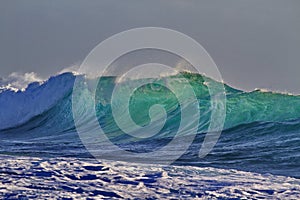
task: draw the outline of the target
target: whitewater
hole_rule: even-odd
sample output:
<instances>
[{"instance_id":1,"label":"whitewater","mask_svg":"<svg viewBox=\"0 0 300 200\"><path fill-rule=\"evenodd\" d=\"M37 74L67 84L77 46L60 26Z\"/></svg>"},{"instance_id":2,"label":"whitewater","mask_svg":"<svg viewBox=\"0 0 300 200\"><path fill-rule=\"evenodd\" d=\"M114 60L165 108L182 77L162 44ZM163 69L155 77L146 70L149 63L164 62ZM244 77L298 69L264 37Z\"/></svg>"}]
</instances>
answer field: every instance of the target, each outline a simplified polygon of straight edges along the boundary
<instances>
[{"instance_id":1,"label":"whitewater","mask_svg":"<svg viewBox=\"0 0 300 200\"><path fill-rule=\"evenodd\" d=\"M201 115L197 133L193 142L185 153L170 166L120 162L115 158L111 160L104 159L99 163L86 149L77 133L73 117L74 112L80 113L87 124L92 117L90 110L85 110L89 100L90 90L83 87L77 100L82 105L80 110L72 110L72 96L75 79L80 80L83 85L96 81L74 73L65 73L51 77L47 81L30 83L25 90L13 90L6 86L2 86L0 92L0 181L0 195L8 199L25 198L54 198L58 196L79 198L92 196L96 198L169 198L180 197L185 199L200 198L210 198L221 199L238 198L300 199L300 96L259 90L247 92L224 85L226 96L226 117L222 134L212 152L204 158L199 158L198 153L207 131L212 109L208 86L212 88L224 84L198 74L188 73L182 74L192 87L197 98ZM142 127L150 123L149 110L152 105L162 104L167 114L166 123L157 135L143 140L138 140L123 133L117 125L112 114L110 102L112 91L116 84L116 77L102 77L99 81L95 101L96 118L110 140L119 147L127 151L144 153L157 150L169 143L176 133L180 121L181 109L175 95L163 85L170 81L180 88L181 78L176 75L155 79L155 83L142 86L135 91L129 105L133 120ZM182 133L183 140L190 133ZM127 80L126 85L130 82L136 82L140 80Z\"/></svg>"}]
</instances>

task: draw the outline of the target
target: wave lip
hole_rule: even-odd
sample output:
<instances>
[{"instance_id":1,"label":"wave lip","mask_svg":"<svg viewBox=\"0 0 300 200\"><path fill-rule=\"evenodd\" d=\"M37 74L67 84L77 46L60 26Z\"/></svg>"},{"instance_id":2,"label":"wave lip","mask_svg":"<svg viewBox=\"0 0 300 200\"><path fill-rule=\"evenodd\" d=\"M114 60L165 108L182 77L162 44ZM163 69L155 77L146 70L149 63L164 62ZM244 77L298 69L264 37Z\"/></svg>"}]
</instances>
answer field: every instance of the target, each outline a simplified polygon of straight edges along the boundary
<instances>
[{"instance_id":1,"label":"wave lip","mask_svg":"<svg viewBox=\"0 0 300 200\"><path fill-rule=\"evenodd\" d=\"M75 77L72 73L66 73L51 78L42 84L35 82L28 85L24 91L20 90L16 91L8 90L2 91L0 94L0 129L4 129L13 127L24 123L34 117L44 112L54 106L65 96L72 90L73 85Z\"/></svg>"}]
</instances>

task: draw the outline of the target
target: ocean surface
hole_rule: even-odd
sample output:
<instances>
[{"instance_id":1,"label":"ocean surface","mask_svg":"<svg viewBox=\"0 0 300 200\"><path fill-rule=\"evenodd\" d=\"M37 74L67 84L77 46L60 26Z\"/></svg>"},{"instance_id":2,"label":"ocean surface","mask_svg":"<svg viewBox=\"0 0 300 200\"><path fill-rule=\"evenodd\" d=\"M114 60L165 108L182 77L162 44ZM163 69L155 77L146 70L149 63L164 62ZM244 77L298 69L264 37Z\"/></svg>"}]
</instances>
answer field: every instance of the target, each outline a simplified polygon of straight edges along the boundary
<instances>
[{"instance_id":1,"label":"ocean surface","mask_svg":"<svg viewBox=\"0 0 300 200\"><path fill-rule=\"evenodd\" d=\"M197 133L189 148L172 165L132 162L118 160L122 155L115 156L112 149L107 148L107 157L96 160L83 144L77 131L73 115L82 116L85 128L94 116L87 108L91 101L89 87L84 87L95 80L71 73L65 73L53 77L42 83L30 83L26 89L17 91L11 89L9 85L0 87L0 195L5 199L85 198L94 199L129 198L154 199L158 198L207 199L300 199L300 96L258 90L247 92L235 89L225 84L226 100L226 117L221 136L212 151L205 158L199 158L198 154L207 132L213 107L211 101L208 85L213 88L223 84L197 74L187 73L158 78L150 84L143 85L134 91L129 102L130 114L135 123L143 127L150 123L149 109L156 104L162 105L167 116L164 126L154 136L144 139L132 137L121 130L114 119L110 102L113 89L116 84L122 84L120 91L126 91L126 86L141 80L127 80L123 83L116 83L116 77L102 77L98 82L94 99L94 108L98 122L109 140L125 151L137 153L144 153L156 151L169 143L176 134L180 123L182 109L175 95L165 85L172 83L173 87L181 87L182 77L187 80L192 87L198 102L190 101L199 105L200 118ZM78 96L72 96L75 79L79 81ZM183 140L189 136L189 132L184 132L179 137ZM75 110L72 104L74 99L81 109ZM181 146L180 142L174 146L174 155ZM182 94L185 99L189 99L182 88ZM87 127L87 133L95 127ZM120 113L120 118L127 115ZM158 159L165 159L162 154Z\"/></svg>"}]
</instances>

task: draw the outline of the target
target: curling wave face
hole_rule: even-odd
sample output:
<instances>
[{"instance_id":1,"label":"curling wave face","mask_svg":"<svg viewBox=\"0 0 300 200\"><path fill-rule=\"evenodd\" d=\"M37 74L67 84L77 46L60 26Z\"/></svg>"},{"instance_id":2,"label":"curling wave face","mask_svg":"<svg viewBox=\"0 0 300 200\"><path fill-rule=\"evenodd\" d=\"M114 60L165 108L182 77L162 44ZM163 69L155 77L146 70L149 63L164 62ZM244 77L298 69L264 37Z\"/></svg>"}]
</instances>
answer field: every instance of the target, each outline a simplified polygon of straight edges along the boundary
<instances>
[{"instance_id":1,"label":"curling wave face","mask_svg":"<svg viewBox=\"0 0 300 200\"><path fill-rule=\"evenodd\" d=\"M135 123L141 126L145 126L150 123L149 109L152 105L159 104L163 106L167 114L166 123L159 133L152 137L145 140L139 140L126 134L121 131L114 120L111 109L111 95L116 82L116 77L102 77L98 83L95 99L91 99L89 87L83 87L77 100L82 106L80 110L72 110L72 92L75 78L80 79L82 85L89 85L89 83L97 80L88 79L81 75L75 75L71 73L65 73L51 78L42 84L36 83L30 84L25 91L17 91L5 90L0 92L0 153L5 154L39 156L51 156L90 157L91 155L84 148L76 132L72 112L79 112L83 120L86 125L92 117L92 111L87 109L94 100L96 113L99 123L109 139L121 148L135 152L144 152L156 150L167 144L177 131L180 120L180 106L174 94L167 87L161 86L171 83L180 87L181 78L177 75L155 79L154 83L148 84L136 89L131 97L129 107L131 116ZM194 91L198 101L200 110L200 121L196 138L186 153L176 163L186 165L209 166L224 168L232 168L249 171L268 172L281 175L300 177L296 166L300 166L300 96L259 91L247 92L235 89L225 85L226 97L226 119L223 132L219 141L210 155L203 159L198 159L197 154L208 127L212 108L208 88L208 84L212 87L218 87L221 83L208 78L203 79L202 75L189 73L182 73L183 77L188 80ZM125 80L122 84L125 92L127 84L140 81L141 80Z\"/></svg>"}]
</instances>

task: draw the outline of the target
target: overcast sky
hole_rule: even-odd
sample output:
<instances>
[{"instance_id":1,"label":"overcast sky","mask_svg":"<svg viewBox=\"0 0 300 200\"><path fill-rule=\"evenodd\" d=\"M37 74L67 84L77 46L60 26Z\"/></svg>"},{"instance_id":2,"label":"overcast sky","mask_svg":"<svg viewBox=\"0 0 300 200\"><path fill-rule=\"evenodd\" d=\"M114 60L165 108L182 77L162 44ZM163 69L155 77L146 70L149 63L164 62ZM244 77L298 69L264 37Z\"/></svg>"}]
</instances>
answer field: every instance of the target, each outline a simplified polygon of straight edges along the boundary
<instances>
[{"instance_id":1,"label":"overcast sky","mask_svg":"<svg viewBox=\"0 0 300 200\"><path fill-rule=\"evenodd\" d=\"M265 88L282 91L300 93L300 67L299 63L300 53L300 0L290 0L209 0L205 1L193 0L101 0L97 1L89 0L29 0L25 1L19 0L0 0L0 77L4 77L14 72L37 72L41 77L46 77L57 72L66 67L81 63L87 54L101 41L112 35L125 30L138 27L153 26L169 28L185 33L199 42L210 54L218 66L224 81L236 87L248 90L256 88Z\"/></svg>"}]
</instances>

